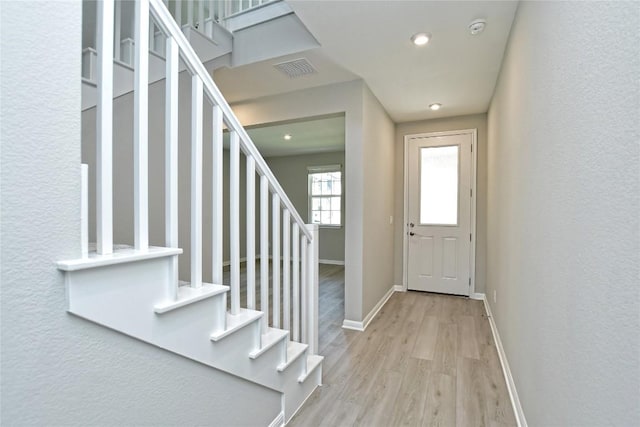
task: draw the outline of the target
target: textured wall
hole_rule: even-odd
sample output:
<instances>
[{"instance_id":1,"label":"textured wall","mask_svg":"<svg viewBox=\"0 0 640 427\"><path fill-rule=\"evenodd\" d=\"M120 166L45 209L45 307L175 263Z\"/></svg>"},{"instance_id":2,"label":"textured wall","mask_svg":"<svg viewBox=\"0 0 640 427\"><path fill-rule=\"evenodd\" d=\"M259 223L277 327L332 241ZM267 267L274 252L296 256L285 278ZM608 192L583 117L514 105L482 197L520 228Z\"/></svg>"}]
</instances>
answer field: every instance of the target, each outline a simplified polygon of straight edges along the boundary
<instances>
[{"instance_id":1,"label":"textured wall","mask_svg":"<svg viewBox=\"0 0 640 427\"><path fill-rule=\"evenodd\" d=\"M423 133L470 129L477 129L477 148L476 231L476 277L475 292L481 293L485 292L486 266L486 243L487 239L486 228L487 162L487 114L472 115L403 123L397 124L395 140L395 168L394 187L396 196L394 214L396 218L394 232L394 284L402 285L403 275L404 195L404 136Z\"/></svg>"},{"instance_id":2,"label":"textured wall","mask_svg":"<svg viewBox=\"0 0 640 427\"><path fill-rule=\"evenodd\" d=\"M308 194L308 166L316 166L341 164L343 173L343 189L347 182L344 151L291 156L270 157L265 160L303 219L309 223ZM345 200L343 196L342 203L342 216L343 226L339 228L320 228L319 251L319 258L325 260L344 261L345 237L345 229L344 225L345 215Z\"/></svg>"},{"instance_id":3,"label":"textured wall","mask_svg":"<svg viewBox=\"0 0 640 427\"><path fill-rule=\"evenodd\" d=\"M80 255L80 74L81 2L2 2L0 19L1 65L1 214L0 233L1 245L1 406L0 425L267 425L279 414L281 394L209 368L67 314L63 275L54 267L57 260L73 258ZM252 401L252 411L240 410L244 401Z\"/></svg>"},{"instance_id":4,"label":"textured wall","mask_svg":"<svg viewBox=\"0 0 640 427\"><path fill-rule=\"evenodd\" d=\"M529 425L624 426L640 425L640 219L640 83L640 4L631 2L521 2L489 113L488 188L488 248L487 293Z\"/></svg>"},{"instance_id":5,"label":"textured wall","mask_svg":"<svg viewBox=\"0 0 640 427\"><path fill-rule=\"evenodd\" d=\"M363 159L364 172L363 215L364 230L363 239L363 301L362 316L366 317L377 304L393 286L393 225L390 221L390 216L394 215L394 137L395 125L372 92L365 86L363 94Z\"/></svg>"}]
</instances>

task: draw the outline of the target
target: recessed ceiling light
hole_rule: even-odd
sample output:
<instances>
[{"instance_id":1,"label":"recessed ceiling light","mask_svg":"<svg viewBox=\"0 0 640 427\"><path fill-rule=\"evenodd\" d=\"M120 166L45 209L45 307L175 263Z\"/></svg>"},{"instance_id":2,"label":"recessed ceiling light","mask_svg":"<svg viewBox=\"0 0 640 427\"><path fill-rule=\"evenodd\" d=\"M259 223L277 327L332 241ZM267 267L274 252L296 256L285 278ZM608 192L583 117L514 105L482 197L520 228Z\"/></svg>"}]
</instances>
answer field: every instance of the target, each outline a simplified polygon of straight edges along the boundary
<instances>
[{"instance_id":1,"label":"recessed ceiling light","mask_svg":"<svg viewBox=\"0 0 640 427\"><path fill-rule=\"evenodd\" d=\"M419 33L415 34L411 37L411 41L417 46L421 46L425 45L430 41L431 35L428 33Z\"/></svg>"},{"instance_id":2,"label":"recessed ceiling light","mask_svg":"<svg viewBox=\"0 0 640 427\"><path fill-rule=\"evenodd\" d=\"M469 24L469 30L471 35L477 35L484 31L484 30L487 24L485 19L476 19Z\"/></svg>"},{"instance_id":3,"label":"recessed ceiling light","mask_svg":"<svg viewBox=\"0 0 640 427\"><path fill-rule=\"evenodd\" d=\"M290 134L285 134L284 137L285 140L290 140L292 139L292 135Z\"/></svg>"},{"instance_id":4,"label":"recessed ceiling light","mask_svg":"<svg viewBox=\"0 0 640 427\"><path fill-rule=\"evenodd\" d=\"M433 103L435 104L430 104L429 107L431 110L436 111L440 109L442 105L439 103Z\"/></svg>"}]
</instances>

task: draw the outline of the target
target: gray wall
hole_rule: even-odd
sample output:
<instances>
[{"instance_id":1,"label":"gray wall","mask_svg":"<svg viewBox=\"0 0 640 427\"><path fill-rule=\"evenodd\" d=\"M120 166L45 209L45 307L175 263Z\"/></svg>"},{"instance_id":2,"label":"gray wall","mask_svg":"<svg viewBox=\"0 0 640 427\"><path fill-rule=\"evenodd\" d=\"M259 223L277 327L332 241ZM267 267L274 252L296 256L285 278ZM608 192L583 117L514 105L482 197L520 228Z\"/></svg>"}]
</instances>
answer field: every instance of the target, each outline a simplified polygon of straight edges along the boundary
<instances>
[{"instance_id":1,"label":"gray wall","mask_svg":"<svg viewBox=\"0 0 640 427\"><path fill-rule=\"evenodd\" d=\"M599 2L522 2L519 7L488 118L488 244L487 293L529 425L624 426L640 425L640 283L640 157L640 83L640 11L637 3Z\"/></svg>"},{"instance_id":2,"label":"gray wall","mask_svg":"<svg viewBox=\"0 0 640 427\"><path fill-rule=\"evenodd\" d=\"M394 233L394 283L402 286L403 278L403 251L404 217L404 138L407 135L425 133L469 129L477 129L477 148L476 231L476 277L475 292L481 293L485 292L486 272L486 251L487 235L486 231L487 211L486 199L487 195L487 115L483 114L471 115L396 124L395 168L394 187L396 196L394 214L396 219Z\"/></svg>"},{"instance_id":3,"label":"gray wall","mask_svg":"<svg viewBox=\"0 0 640 427\"><path fill-rule=\"evenodd\" d=\"M309 222L308 195L308 166L341 164L343 168L343 189L347 179L345 171L345 152L335 152L301 155L272 157L266 158L267 163L294 205L304 221ZM339 228L320 228L319 251L319 258L323 260L344 261L345 235L344 221L345 217L345 197L344 193L341 204L343 225Z\"/></svg>"},{"instance_id":4,"label":"gray wall","mask_svg":"<svg viewBox=\"0 0 640 427\"><path fill-rule=\"evenodd\" d=\"M1 358L0 375L2 379L0 421L1 425L225 425L268 425L280 411L280 394L196 363L67 314L63 275L55 267L55 261L80 257L80 84L81 2L30 2L3 2L0 23L2 46L0 62L1 86L1 217L0 228L1 250ZM252 401L252 411L243 410L245 401Z\"/></svg>"},{"instance_id":5,"label":"gray wall","mask_svg":"<svg viewBox=\"0 0 640 427\"><path fill-rule=\"evenodd\" d=\"M393 286L393 225L390 220L393 213L395 195L393 186L394 172L394 124L380 103L365 84L363 92L363 145L362 152L364 172L363 191L363 256L362 271L363 300L362 317L366 317Z\"/></svg>"}]
</instances>

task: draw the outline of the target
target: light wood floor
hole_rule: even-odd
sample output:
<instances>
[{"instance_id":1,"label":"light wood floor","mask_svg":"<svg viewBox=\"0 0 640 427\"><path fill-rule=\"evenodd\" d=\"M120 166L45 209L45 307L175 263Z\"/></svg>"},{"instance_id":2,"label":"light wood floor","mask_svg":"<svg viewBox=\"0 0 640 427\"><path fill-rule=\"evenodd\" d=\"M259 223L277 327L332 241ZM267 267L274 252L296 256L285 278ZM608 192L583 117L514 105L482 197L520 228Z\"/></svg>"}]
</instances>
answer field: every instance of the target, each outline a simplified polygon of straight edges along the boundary
<instances>
[{"instance_id":1,"label":"light wood floor","mask_svg":"<svg viewBox=\"0 0 640 427\"><path fill-rule=\"evenodd\" d=\"M319 313L320 327L320 352L325 358L323 366L324 385L316 390L296 416L290 422L289 426L394 426L398 425L459 426L516 426L515 421L490 328L482 302L464 298L416 292L395 293L363 333L341 329L344 310L344 267L321 265Z\"/></svg>"}]
</instances>

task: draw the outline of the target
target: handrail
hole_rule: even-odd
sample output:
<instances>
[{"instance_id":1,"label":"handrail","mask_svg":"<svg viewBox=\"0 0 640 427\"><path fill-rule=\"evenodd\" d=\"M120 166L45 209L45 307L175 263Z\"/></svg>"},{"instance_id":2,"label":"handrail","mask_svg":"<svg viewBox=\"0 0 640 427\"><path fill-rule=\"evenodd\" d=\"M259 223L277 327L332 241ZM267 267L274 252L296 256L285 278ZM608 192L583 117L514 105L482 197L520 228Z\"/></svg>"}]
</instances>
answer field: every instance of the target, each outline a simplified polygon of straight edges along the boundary
<instances>
[{"instance_id":1,"label":"handrail","mask_svg":"<svg viewBox=\"0 0 640 427\"><path fill-rule=\"evenodd\" d=\"M225 123L230 130L237 132L240 140L240 147L244 153L254 158L257 171L262 175L266 177L273 192L278 195L283 206L290 211L291 217L299 226L301 231L310 242L313 238L299 214L273 174L248 134L235 115L197 55L162 0L149 0L150 6L150 11L156 22L163 32L174 39L179 48L180 54L187 68L192 75L197 75L202 80L204 92L212 103L221 109Z\"/></svg>"}]
</instances>

